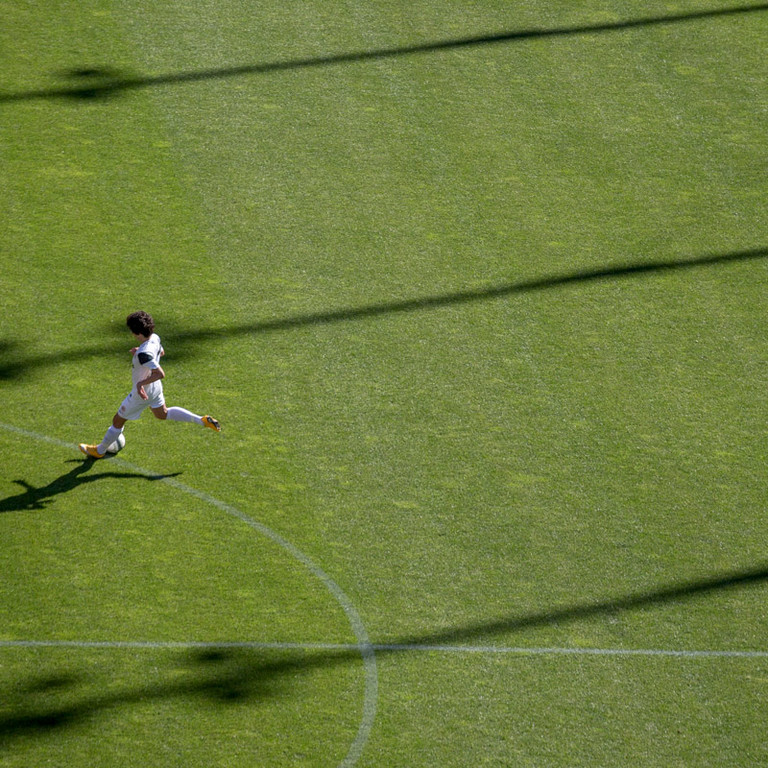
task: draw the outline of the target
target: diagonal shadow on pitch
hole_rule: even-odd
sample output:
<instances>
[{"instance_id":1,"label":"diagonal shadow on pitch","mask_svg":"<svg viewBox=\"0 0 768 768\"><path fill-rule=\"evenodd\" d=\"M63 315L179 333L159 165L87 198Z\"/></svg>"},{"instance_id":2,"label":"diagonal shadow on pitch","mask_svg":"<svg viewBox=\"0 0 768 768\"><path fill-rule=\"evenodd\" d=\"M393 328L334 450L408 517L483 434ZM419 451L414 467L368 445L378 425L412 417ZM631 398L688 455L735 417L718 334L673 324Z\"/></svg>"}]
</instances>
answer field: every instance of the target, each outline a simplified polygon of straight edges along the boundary
<instances>
[{"instance_id":1,"label":"diagonal shadow on pitch","mask_svg":"<svg viewBox=\"0 0 768 768\"><path fill-rule=\"evenodd\" d=\"M672 260L614 266L580 271L519 282L510 282L484 288L370 304L361 306L292 316L220 328L192 330L174 333L162 333L164 339L176 358L194 355L200 343L223 339L369 319L502 299L514 296L602 281L640 277L661 273L684 272L698 268L722 266L735 263L760 260L768 258L768 247L729 253L704 256L692 259ZM0 345L0 381L22 378L36 370L61 363L83 360L119 353L125 344L107 344L43 354L23 356L20 351L27 345L11 342Z\"/></svg>"},{"instance_id":2,"label":"diagonal shadow on pitch","mask_svg":"<svg viewBox=\"0 0 768 768\"><path fill-rule=\"evenodd\" d=\"M265 63L153 76L128 76L111 69L85 68L68 73L68 77L83 80L75 85L13 93L0 94L0 104L53 98L90 99L114 95L121 92L156 86L173 85L323 67L394 58L530 40L624 31L664 25L695 22L764 11L768 10L768 3L757 3L749 5L619 21L561 27L505 31L490 34L421 43L405 46Z\"/></svg>"},{"instance_id":3,"label":"diagonal shadow on pitch","mask_svg":"<svg viewBox=\"0 0 768 768\"><path fill-rule=\"evenodd\" d=\"M96 462L85 458L84 460L72 460L68 463L76 463L75 467L42 487L35 487L21 479L12 481L24 489L21 493L0 499L0 514L8 512L44 510L56 497L74 490L80 486L105 479L124 479L150 481L161 480L168 477L177 477L180 473L150 476L138 473L109 471L92 474L87 474Z\"/></svg>"},{"instance_id":4,"label":"diagonal shadow on pitch","mask_svg":"<svg viewBox=\"0 0 768 768\"><path fill-rule=\"evenodd\" d=\"M46 680L35 680L24 688L28 693L0 716L0 750L18 738L42 736L117 708L165 700L197 698L215 705L227 705L257 703L267 697L290 695L290 683L298 675L336 666L360 663L361 653L375 652L377 656L403 654L418 648L460 644L496 636L502 636L552 624L591 619L680 601L704 598L725 591L764 586L768 581L768 563L751 569L730 572L708 578L662 586L656 589L525 614L516 614L455 627L411 635L386 644L366 647L346 646L336 649L313 651L304 649L272 651L260 648L211 647L178 657L169 669L160 675L162 681L150 685L120 688L104 693L77 692L77 678L70 673L64 684L72 689L66 704L54 705L37 695L49 687ZM58 684L61 676L56 675L48 679ZM14 691L21 689L17 681Z\"/></svg>"},{"instance_id":5,"label":"diagonal shadow on pitch","mask_svg":"<svg viewBox=\"0 0 768 768\"><path fill-rule=\"evenodd\" d=\"M182 342L287 330L309 326L330 324L481 302L563 287L608 280L636 277L658 273L683 271L699 267L709 267L744 261L768 258L768 247L732 253L700 257L696 259L676 260L624 265L580 271L521 282L513 282L472 290L459 291L446 294L365 305L361 307L314 313L238 326L222 330L192 331L177 334L174 340Z\"/></svg>"}]
</instances>

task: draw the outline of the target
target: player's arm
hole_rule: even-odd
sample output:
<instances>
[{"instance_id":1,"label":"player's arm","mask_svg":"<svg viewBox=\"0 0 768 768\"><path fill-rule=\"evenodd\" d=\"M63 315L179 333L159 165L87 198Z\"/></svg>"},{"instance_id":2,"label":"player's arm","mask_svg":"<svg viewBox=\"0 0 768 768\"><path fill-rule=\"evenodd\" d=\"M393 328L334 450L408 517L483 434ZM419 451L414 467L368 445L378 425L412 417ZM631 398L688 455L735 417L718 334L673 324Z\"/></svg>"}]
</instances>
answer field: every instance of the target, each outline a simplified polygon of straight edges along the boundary
<instances>
[{"instance_id":1,"label":"player's arm","mask_svg":"<svg viewBox=\"0 0 768 768\"><path fill-rule=\"evenodd\" d=\"M162 380L165 376L163 369L158 364L155 368L151 369L149 375L144 378L137 383L136 387L138 395L144 400L149 399L145 391L144 387L154 382Z\"/></svg>"}]
</instances>

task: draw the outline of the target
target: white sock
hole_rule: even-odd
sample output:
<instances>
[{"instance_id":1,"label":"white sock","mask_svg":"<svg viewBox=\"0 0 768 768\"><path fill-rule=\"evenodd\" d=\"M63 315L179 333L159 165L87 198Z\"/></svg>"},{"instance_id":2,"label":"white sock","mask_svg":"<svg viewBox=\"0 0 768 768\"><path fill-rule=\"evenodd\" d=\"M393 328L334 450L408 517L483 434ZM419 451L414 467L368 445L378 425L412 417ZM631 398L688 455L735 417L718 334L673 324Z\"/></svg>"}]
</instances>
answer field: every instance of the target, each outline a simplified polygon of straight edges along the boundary
<instances>
[{"instance_id":1,"label":"white sock","mask_svg":"<svg viewBox=\"0 0 768 768\"><path fill-rule=\"evenodd\" d=\"M106 453L107 448L115 442L119 436L123 432L122 428L119 429L113 426L110 426L105 435L101 443L97 447L97 451L101 454Z\"/></svg>"},{"instance_id":2,"label":"white sock","mask_svg":"<svg viewBox=\"0 0 768 768\"><path fill-rule=\"evenodd\" d=\"M183 422L195 422L202 425L202 417L180 407L169 407L167 413L167 417L169 420Z\"/></svg>"}]
</instances>

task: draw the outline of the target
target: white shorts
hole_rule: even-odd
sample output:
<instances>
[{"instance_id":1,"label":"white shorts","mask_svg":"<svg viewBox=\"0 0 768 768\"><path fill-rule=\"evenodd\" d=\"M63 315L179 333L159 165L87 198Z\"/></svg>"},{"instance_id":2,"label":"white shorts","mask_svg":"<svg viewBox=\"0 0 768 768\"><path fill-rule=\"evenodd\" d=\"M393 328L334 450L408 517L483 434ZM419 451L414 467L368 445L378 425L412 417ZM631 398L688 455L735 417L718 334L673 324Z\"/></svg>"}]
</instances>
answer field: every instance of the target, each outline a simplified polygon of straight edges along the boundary
<instances>
[{"instance_id":1,"label":"white shorts","mask_svg":"<svg viewBox=\"0 0 768 768\"><path fill-rule=\"evenodd\" d=\"M143 400L138 394L135 389L124 399L118 410L118 415L127 420L135 420L139 418L145 409L162 407L165 403L161 382L155 382L145 386L145 391L148 396L148 400Z\"/></svg>"}]
</instances>

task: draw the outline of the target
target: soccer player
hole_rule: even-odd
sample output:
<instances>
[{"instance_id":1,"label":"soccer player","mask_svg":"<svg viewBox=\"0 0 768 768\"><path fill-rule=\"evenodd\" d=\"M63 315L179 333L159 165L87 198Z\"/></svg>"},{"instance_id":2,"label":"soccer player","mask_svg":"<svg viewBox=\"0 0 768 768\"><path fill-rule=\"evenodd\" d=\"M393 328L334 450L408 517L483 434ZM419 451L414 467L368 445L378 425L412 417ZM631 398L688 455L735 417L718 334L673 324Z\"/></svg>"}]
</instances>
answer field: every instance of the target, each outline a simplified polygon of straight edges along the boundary
<instances>
[{"instance_id":1,"label":"soccer player","mask_svg":"<svg viewBox=\"0 0 768 768\"><path fill-rule=\"evenodd\" d=\"M80 444L79 449L89 457L96 459L103 458L107 452L107 448L119 438L127 421L138 419L146 408L150 408L154 416L159 419L186 422L193 422L216 431L222 431L219 422L210 416L200 416L180 407L167 408L165 403L162 384L165 374L159 363L160 359L165 353L158 335L154 333L154 322L151 316L145 312L139 311L128 316L127 325L140 345L130 350L133 356L132 367L133 388L121 404L101 443L97 445Z\"/></svg>"}]
</instances>

